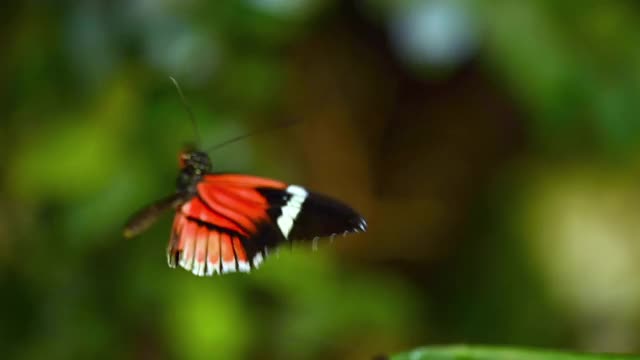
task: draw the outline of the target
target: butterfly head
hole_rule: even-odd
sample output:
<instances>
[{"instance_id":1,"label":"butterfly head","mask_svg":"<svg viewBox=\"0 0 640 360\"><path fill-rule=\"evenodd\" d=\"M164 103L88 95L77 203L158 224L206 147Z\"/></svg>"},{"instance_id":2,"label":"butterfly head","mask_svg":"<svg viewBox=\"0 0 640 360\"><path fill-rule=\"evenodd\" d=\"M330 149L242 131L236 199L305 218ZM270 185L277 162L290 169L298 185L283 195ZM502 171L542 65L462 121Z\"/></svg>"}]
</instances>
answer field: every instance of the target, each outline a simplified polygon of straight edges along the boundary
<instances>
[{"instance_id":1,"label":"butterfly head","mask_svg":"<svg viewBox=\"0 0 640 360\"><path fill-rule=\"evenodd\" d=\"M210 172L212 167L211 162L208 155L204 152L189 149L182 151L179 155L179 163L181 170L186 171L195 175L201 175Z\"/></svg>"},{"instance_id":2,"label":"butterfly head","mask_svg":"<svg viewBox=\"0 0 640 360\"><path fill-rule=\"evenodd\" d=\"M204 175L211 172L212 166L208 155L204 152L189 149L181 152L179 155L179 164L181 170L177 180L177 190L180 192L195 193L196 191L197 185Z\"/></svg>"}]
</instances>

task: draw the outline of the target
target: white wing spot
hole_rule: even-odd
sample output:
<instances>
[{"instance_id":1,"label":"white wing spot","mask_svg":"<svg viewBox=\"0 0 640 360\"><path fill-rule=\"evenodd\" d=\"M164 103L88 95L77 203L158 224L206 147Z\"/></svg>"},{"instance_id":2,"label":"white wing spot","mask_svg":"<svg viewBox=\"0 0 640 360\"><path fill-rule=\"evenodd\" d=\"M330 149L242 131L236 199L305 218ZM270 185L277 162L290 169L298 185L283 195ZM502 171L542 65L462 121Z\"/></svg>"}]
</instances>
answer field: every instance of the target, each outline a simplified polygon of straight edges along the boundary
<instances>
[{"instance_id":1,"label":"white wing spot","mask_svg":"<svg viewBox=\"0 0 640 360\"><path fill-rule=\"evenodd\" d=\"M197 262L194 258L194 263L191 270L193 274L197 276L201 276L203 275L203 271L204 269L201 270L201 266L202 268L204 267L200 265L204 265L203 263Z\"/></svg>"},{"instance_id":2,"label":"white wing spot","mask_svg":"<svg viewBox=\"0 0 640 360\"><path fill-rule=\"evenodd\" d=\"M367 224L366 220L362 218L359 224L359 227L361 231L365 232L367 228Z\"/></svg>"},{"instance_id":3,"label":"white wing spot","mask_svg":"<svg viewBox=\"0 0 640 360\"><path fill-rule=\"evenodd\" d=\"M222 273L226 273L235 272L236 270L236 268L235 261L223 261L222 264Z\"/></svg>"},{"instance_id":4,"label":"white wing spot","mask_svg":"<svg viewBox=\"0 0 640 360\"><path fill-rule=\"evenodd\" d=\"M207 271L206 275L208 276L212 276L214 273L219 274L220 272L220 265L218 261L218 263L214 265L213 263L208 260L207 261Z\"/></svg>"},{"instance_id":5,"label":"white wing spot","mask_svg":"<svg viewBox=\"0 0 640 360\"><path fill-rule=\"evenodd\" d=\"M238 269L240 272L244 272L249 273L251 268L249 263L245 261L239 261L238 264Z\"/></svg>"},{"instance_id":6,"label":"white wing spot","mask_svg":"<svg viewBox=\"0 0 640 360\"><path fill-rule=\"evenodd\" d=\"M289 185L286 190L291 196L291 197L281 209L282 213L277 220L277 224L285 238L287 238L293 227L294 222L297 217L308 194L308 192L302 187L294 185Z\"/></svg>"},{"instance_id":7,"label":"white wing spot","mask_svg":"<svg viewBox=\"0 0 640 360\"><path fill-rule=\"evenodd\" d=\"M256 268L258 268L263 261L263 257L261 253L258 252L254 257L253 259L253 263Z\"/></svg>"},{"instance_id":8,"label":"white wing spot","mask_svg":"<svg viewBox=\"0 0 640 360\"><path fill-rule=\"evenodd\" d=\"M185 254L184 249L180 254L180 256L179 265L183 267L185 269L189 271L191 271L192 267L192 259L187 259L185 256Z\"/></svg>"}]
</instances>

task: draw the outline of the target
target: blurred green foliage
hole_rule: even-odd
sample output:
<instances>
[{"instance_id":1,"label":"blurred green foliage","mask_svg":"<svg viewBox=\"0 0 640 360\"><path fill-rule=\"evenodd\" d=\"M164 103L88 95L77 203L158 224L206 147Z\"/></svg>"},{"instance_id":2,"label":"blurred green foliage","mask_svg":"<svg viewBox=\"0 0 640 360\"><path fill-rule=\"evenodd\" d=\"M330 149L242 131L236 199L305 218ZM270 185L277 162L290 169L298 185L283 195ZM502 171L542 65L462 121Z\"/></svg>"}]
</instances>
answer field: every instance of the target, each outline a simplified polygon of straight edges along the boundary
<instances>
[{"instance_id":1,"label":"blurred green foliage","mask_svg":"<svg viewBox=\"0 0 640 360\"><path fill-rule=\"evenodd\" d=\"M434 343L471 343L558 347L585 351L638 352L640 319L638 196L640 113L640 6L635 2L563 1L323 1L317 0L159 1L24 2L8 4L1 13L0 108L0 290L2 358L30 359L113 358L239 359L244 358L369 358ZM340 239L313 252L304 245L282 250L255 273L202 279L166 267L164 257L171 215L137 240L123 240L120 229L131 212L174 191L178 150L197 138L168 76L177 77L197 118L203 148L250 131L295 119L299 125L234 143L211 154L216 171L238 171L300 183L344 200L365 213L371 232Z\"/></svg>"}]
</instances>

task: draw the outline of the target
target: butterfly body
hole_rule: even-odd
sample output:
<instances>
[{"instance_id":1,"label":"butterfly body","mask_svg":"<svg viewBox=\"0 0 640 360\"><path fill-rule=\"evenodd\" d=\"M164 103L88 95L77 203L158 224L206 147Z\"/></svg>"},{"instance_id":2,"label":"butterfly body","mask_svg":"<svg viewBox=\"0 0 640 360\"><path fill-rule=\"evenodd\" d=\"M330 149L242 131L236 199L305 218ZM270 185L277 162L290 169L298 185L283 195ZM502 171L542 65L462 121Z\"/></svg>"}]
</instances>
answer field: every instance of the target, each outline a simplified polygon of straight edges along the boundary
<instances>
[{"instance_id":1,"label":"butterfly body","mask_svg":"<svg viewBox=\"0 0 640 360\"><path fill-rule=\"evenodd\" d=\"M206 153L197 151L182 151L179 156L179 162L181 170L176 182L177 192L189 193L196 196L197 190L197 185L205 174L212 172L212 166L209 158Z\"/></svg>"},{"instance_id":2,"label":"butterfly body","mask_svg":"<svg viewBox=\"0 0 640 360\"><path fill-rule=\"evenodd\" d=\"M185 151L180 154L179 160L181 169L176 182L176 193L149 206L132 217L125 227L125 237L136 236L151 226L161 213L172 208L176 211L172 231L167 249L168 263L170 267L180 266L200 276L237 271L247 272L256 267L267 257L269 251L283 243L295 240L315 240L316 238L366 230L366 221L347 205L326 196L311 192L300 186L288 184L275 180L241 174L213 173L210 159L206 153L197 151Z\"/></svg>"}]
</instances>

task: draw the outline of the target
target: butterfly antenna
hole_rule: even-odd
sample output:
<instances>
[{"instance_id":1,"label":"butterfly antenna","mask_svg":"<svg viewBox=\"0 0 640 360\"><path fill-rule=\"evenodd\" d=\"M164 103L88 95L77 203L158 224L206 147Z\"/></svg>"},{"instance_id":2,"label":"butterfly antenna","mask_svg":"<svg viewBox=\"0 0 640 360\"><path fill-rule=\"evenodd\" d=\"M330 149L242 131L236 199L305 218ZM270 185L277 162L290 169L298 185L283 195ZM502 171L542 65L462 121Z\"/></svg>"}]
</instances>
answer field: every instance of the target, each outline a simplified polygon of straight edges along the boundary
<instances>
[{"instance_id":1,"label":"butterfly antenna","mask_svg":"<svg viewBox=\"0 0 640 360\"><path fill-rule=\"evenodd\" d=\"M258 129L253 131L233 138L223 142L215 145L207 150L207 152L210 152L232 143L245 139L252 136L261 134L275 130L289 127L298 123L299 121L290 120L292 121L285 121L275 125L263 128Z\"/></svg>"},{"instance_id":2,"label":"butterfly antenna","mask_svg":"<svg viewBox=\"0 0 640 360\"><path fill-rule=\"evenodd\" d=\"M169 78L173 83L180 97L182 103L188 114L193 126L196 138L196 142L199 146L201 144L201 140L199 131L196 119L194 114L191 108L187 102L185 97L179 84L176 79L170 76Z\"/></svg>"}]
</instances>

